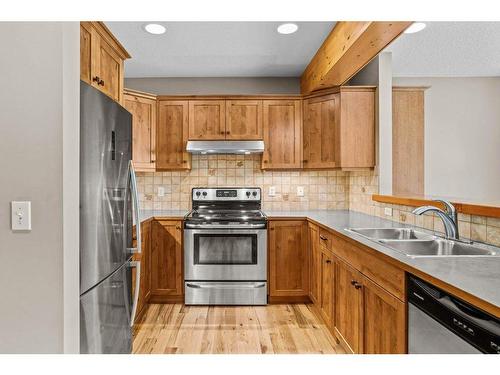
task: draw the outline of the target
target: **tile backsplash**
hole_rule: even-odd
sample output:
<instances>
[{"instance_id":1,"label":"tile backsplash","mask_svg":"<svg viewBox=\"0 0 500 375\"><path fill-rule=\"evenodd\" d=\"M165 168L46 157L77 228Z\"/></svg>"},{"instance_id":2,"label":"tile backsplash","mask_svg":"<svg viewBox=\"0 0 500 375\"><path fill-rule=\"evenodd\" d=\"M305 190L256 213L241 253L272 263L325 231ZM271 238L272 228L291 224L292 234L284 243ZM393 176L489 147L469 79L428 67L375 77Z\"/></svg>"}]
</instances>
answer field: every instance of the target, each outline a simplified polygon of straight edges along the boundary
<instances>
[{"instance_id":1,"label":"tile backsplash","mask_svg":"<svg viewBox=\"0 0 500 375\"><path fill-rule=\"evenodd\" d=\"M261 155L192 155L192 169L188 171L166 172L137 172L137 179L141 208L146 209L164 210L191 209L190 195L192 187L220 187L224 186L261 187L263 194L263 210L274 210L338 209L348 209L348 172L332 171L261 171ZM269 196L269 189L273 185L276 189L276 196ZM297 196L297 187L304 187L304 196ZM159 188L163 188L165 196L158 196Z\"/></svg>"}]
</instances>

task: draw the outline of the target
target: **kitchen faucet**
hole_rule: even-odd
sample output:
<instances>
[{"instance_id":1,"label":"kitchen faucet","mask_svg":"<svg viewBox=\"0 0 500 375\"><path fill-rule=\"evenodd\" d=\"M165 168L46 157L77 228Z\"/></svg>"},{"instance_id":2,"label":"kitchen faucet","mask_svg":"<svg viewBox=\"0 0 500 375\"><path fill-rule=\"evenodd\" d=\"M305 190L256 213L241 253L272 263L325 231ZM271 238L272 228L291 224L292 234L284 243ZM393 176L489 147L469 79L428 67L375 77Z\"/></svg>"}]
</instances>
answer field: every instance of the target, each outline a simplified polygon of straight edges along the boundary
<instances>
[{"instance_id":1,"label":"kitchen faucet","mask_svg":"<svg viewBox=\"0 0 500 375\"><path fill-rule=\"evenodd\" d=\"M442 220L444 225L445 231L445 238L450 239L459 240L459 234L457 216L457 212L455 208L451 202L444 200L434 200L441 203L445 206L445 211L442 210L434 206L422 206L417 208L412 211L413 214L421 215L427 212L433 212L437 214Z\"/></svg>"}]
</instances>

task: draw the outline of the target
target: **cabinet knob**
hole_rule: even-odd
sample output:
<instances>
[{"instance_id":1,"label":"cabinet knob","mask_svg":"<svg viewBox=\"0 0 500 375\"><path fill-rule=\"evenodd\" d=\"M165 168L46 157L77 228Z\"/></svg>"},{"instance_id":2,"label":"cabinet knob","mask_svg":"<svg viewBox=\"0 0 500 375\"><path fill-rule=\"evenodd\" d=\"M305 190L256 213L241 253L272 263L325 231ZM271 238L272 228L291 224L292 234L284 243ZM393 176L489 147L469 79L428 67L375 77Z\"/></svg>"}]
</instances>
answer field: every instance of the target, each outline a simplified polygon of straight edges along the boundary
<instances>
[{"instance_id":1,"label":"cabinet knob","mask_svg":"<svg viewBox=\"0 0 500 375\"><path fill-rule=\"evenodd\" d=\"M182 228L180 226L176 226L176 229L179 230Z\"/></svg>"},{"instance_id":2,"label":"cabinet knob","mask_svg":"<svg viewBox=\"0 0 500 375\"><path fill-rule=\"evenodd\" d=\"M303 163L308 163L308 160L303 160Z\"/></svg>"},{"instance_id":3,"label":"cabinet knob","mask_svg":"<svg viewBox=\"0 0 500 375\"><path fill-rule=\"evenodd\" d=\"M355 280L351 280L351 285L353 285L354 286L357 282Z\"/></svg>"},{"instance_id":4,"label":"cabinet knob","mask_svg":"<svg viewBox=\"0 0 500 375\"><path fill-rule=\"evenodd\" d=\"M223 131L221 131L220 134L223 135L226 133Z\"/></svg>"},{"instance_id":5,"label":"cabinet knob","mask_svg":"<svg viewBox=\"0 0 500 375\"><path fill-rule=\"evenodd\" d=\"M104 80L100 79L102 80L99 80L98 85L104 86Z\"/></svg>"},{"instance_id":6,"label":"cabinet knob","mask_svg":"<svg viewBox=\"0 0 500 375\"><path fill-rule=\"evenodd\" d=\"M263 160L264 163L268 163L268 160Z\"/></svg>"},{"instance_id":7,"label":"cabinet knob","mask_svg":"<svg viewBox=\"0 0 500 375\"><path fill-rule=\"evenodd\" d=\"M332 261L330 260L326 260L327 265L328 264L332 263Z\"/></svg>"},{"instance_id":8,"label":"cabinet knob","mask_svg":"<svg viewBox=\"0 0 500 375\"><path fill-rule=\"evenodd\" d=\"M354 280L351 280L351 285L352 285L356 288L354 289L359 289L363 286L361 284Z\"/></svg>"},{"instance_id":9,"label":"cabinet knob","mask_svg":"<svg viewBox=\"0 0 500 375\"><path fill-rule=\"evenodd\" d=\"M355 289L359 290L360 288L361 290L362 285L361 284L358 284L354 285Z\"/></svg>"},{"instance_id":10,"label":"cabinet knob","mask_svg":"<svg viewBox=\"0 0 500 375\"><path fill-rule=\"evenodd\" d=\"M92 78L92 81L95 82L99 85L100 80L101 81L99 76L96 76Z\"/></svg>"},{"instance_id":11,"label":"cabinet knob","mask_svg":"<svg viewBox=\"0 0 500 375\"><path fill-rule=\"evenodd\" d=\"M229 135L230 133L230 131L226 131L226 134Z\"/></svg>"}]
</instances>

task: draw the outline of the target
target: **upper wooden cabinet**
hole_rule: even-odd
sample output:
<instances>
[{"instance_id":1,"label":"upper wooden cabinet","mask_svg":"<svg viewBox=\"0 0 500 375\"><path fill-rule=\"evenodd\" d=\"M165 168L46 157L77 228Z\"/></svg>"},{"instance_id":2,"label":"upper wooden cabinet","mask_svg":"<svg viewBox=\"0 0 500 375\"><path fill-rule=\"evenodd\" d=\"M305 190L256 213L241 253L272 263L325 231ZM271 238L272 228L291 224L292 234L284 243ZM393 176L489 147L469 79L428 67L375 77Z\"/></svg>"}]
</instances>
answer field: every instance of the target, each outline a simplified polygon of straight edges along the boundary
<instances>
[{"instance_id":1,"label":"upper wooden cabinet","mask_svg":"<svg viewBox=\"0 0 500 375\"><path fill-rule=\"evenodd\" d=\"M225 104L226 108L226 126L225 130L226 134L226 139L237 140L258 140L262 139L262 100L227 100Z\"/></svg>"},{"instance_id":2,"label":"upper wooden cabinet","mask_svg":"<svg viewBox=\"0 0 500 375\"><path fill-rule=\"evenodd\" d=\"M308 287L309 281L309 259L306 239L307 235L306 226L306 222L302 220L271 220L269 223L269 293L270 297L303 297L308 298L309 291Z\"/></svg>"},{"instance_id":3,"label":"upper wooden cabinet","mask_svg":"<svg viewBox=\"0 0 500 375\"><path fill-rule=\"evenodd\" d=\"M375 166L375 87L366 87L346 86L340 88L340 92L335 97L336 115L336 120L340 120L336 124L335 148L336 154L336 166L346 169L355 168L371 168Z\"/></svg>"},{"instance_id":4,"label":"upper wooden cabinet","mask_svg":"<svg viewBox=\"0 0 500 375\"><path fill-rule=\"evenodd\" d=\"M188 138L191 140L220 140L226 138L225 117L225 100L189 100L189 127Z\"/></svg>"},{"instance_id":5,"label":"upper wooden cabinet","mask_svg":"<svg viewBox=\"0 0 500 375\"><path fill-rule=\"evenodd\" d=\"M156 109L157 105L156 96L125 89L123 106L132 114L132 155L134 166L136 171L155 171L156 145Z\"/></svg>"},{"instance_id":6,"label":"upper wooden cabinet","mask_svg":"<svg viewBox=\"0 0 500 375\"><path fill-rule=\"evenodd\" d=\"M156 170L178 170L190 168L191 155L186 152L186 147L188 131L188 101L160 100L158 103L158 118L156 139L157 141Z\"/></svg>"},{"instance_id":7,"label":"upper wooden cabinet","mask_svg":"<svg viewBox=\"0 0 500 375\"><path fill-rule=\"evenodd\" d=\"M109 96L116 101L122 103L123 101L124 79L124 60L131 57L128 53L102 22L80 22L80 78Z\"/></svg>"},{"instance_id":8,"label":"upper wooden cabinet","mask_svg":"<svg viewBox=\"0 0 500 375\"><path fill-rule=\"evenodd\" d=\"M263 137L265 145L265 150L262 159L262 169L297 169L301 168L302 152L302 115L301 100L263 100Z\"/></svg>"},{"instance_id":9,"label":"upper wooden cabinet","mask_svg":"<svg viewBox=\"0 0 500 375\"><path fill-rule=\"evenodd\" d=\"M346 86L338 89L336 93L312 97L304 100L303 149L303 168L308 169L324 169L341 168L345 169L368 168L374 167L375 163L375 88L371 87Z\"/></svg>"},{"instance_id":10,"label":"upper wooden cabinet","mask_svg":"<svg viewBox=\"0 0 500 375\"><path fill-rule=\"evenodd\" d=\"M327 95L321 97L306 99L303 105L304 114L303 129L303 164L304 168L320 169L321 168L336 168L335 151L336 142L335 141L338 122L337 116L339 115L336 103L339 100L338 95Z\"/></svg>"}]
</instances>

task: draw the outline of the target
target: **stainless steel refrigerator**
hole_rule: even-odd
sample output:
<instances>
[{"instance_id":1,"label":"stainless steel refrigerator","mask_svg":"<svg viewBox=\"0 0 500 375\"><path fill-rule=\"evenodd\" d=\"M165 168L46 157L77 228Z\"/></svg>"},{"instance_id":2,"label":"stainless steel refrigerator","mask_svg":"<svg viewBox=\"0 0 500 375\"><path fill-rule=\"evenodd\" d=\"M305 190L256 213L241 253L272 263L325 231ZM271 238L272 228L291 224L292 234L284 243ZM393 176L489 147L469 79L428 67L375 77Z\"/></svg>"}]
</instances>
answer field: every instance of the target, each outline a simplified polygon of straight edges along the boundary
<instances>
[{"instance_id":1,"label":"stainless steel refrigerator","mask_svg":"<svg viewBox=\"0 0 500 375\"><path fill-rule=\"evenodd\" d=\"M132 260L133 253L140 251L141 240L140 225L137 226L136 247L132 246L132 233L134 222L139 224L137 191L134 171L132 165L132 117L130 113L108 97L86 83L81 82L80 103L80 353L131 353L132 343L131 327L134 320L139 290L140 263ZM132 271L136 268L135 285L132 285Z\"/></svg>"}]
</instances>

